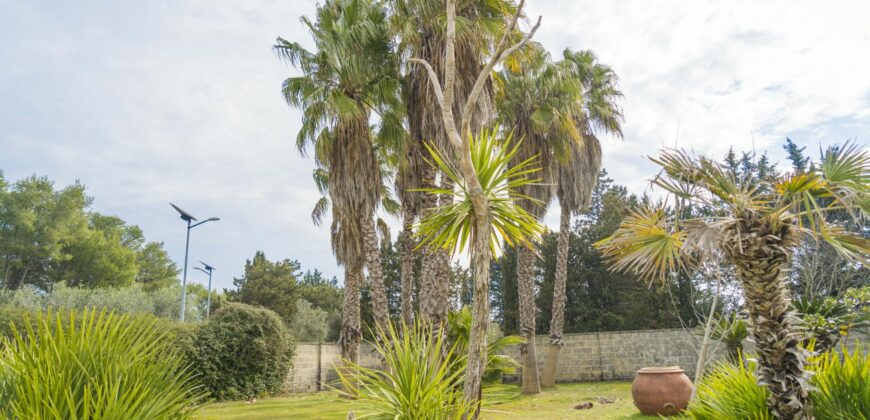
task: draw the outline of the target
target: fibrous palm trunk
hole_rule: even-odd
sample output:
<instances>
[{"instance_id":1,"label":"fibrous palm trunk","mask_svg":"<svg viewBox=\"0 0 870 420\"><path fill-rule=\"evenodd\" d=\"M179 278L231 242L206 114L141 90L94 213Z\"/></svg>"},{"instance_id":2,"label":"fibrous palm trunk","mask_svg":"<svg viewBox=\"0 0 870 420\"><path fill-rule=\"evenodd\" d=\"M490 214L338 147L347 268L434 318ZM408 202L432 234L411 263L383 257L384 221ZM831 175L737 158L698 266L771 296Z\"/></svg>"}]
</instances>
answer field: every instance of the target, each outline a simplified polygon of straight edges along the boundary
<instances>
[{"instance_id":1,"label":"fibrous palm trunk","mask_svg":"<svg viewBox=\"0 0 870 420\"><path fill-rule=\"evenodd\" d=\"M433 325L433 331L439 332L446 319L446 307L442 307L439 297L439 283L438 279L439 267L438 250L426 249L423 253L420 271L420 311L425 320ZM438 196L427 192L421 197L421 206L424 213L436 211ZM426 188L434 188L436 185L434 180L436 173L434 168L427 166L424 173L423 182Z\"/></svg>"},{"instance_id":2,"label":"fibrous palm trunk","mask_svg":"<svg viewBox=\"0 0 870 420\"><path fill-rule=\"evenodd\" d=\"M437 308L442 321L446 321L449 308L450 288L450 284L452 279L451 260L450 254L444 249L440 249L436 251L436 287L435 292ZM439 196L439 207L444 207L452 204L453 198L453 194L443 194ZM453 183L447 175L442 174L441 179L441 188L447 190L453 190Z\"/></svg>"},{"instance_id":3,"label":"fibrous palm trunk","mask_svg":"<svg viewBox=\"0 0 870 420\"><path fill-rule=\"evenodd\" d=\"M371 297L373 314L376 325L379 330L378 339L382 338L380 333L387 333L389 320L389 312L383 276L383 268L382 268L377 236L373 220L363 221L363 232L365 240L366 263L367 265L369 285L369 292Z\"/></svg>"},{"instance_id":4,"label":"fibrous palm trunk","mask_svg":"<svg viewBox=\"0 0 870 420\"><path fill-rule=\"evenodd\" d=\"M412 210L406 208L403 213L403 229L399 240L401 248L400 252L401 264L401 305L402 319L405 325L410 326L413 321L413 305L412 300L414 280L414 250L415 246L413 238L413 225L415 218Z\"/></svg>"},{"instance_id":5,"label":"fibrous palm trunk","mask_svg":"<svg viewBox=\"0 0 870 420\"><path fill-rule=\"evenodd\" d=\"M342 359L351 363L358 363L361 337L360 328L360 286L362 273L360 269L354 269L350 267L346 267L345 273L344 296L342 307L342 323L339 340L339 347ZM349 395L354 395L356 389L346 389Z\"/></svg>"},{"instance_id":6,"label":"fibrous palm trunk","mask_svg":"<svg viewBox=\"0 0 870 420\"><path fill-rule=\"evenodd\" d=\"M570 209L563 205L561 205L560 228L557 244L557 253L554 284L552 313L550 325L549 344L549 350L542 374L541 385L545 387L551 387L555 385L556 370L561 349L563 345L562 337L564 325L564 315L566 299L567 260L570 232Z\"/></svg>"},{"instance_id":7,"label":"fibrous palm trunk","mask_svg":"<svg viewBox=\"0 0 870 420\"><path fill-rule=\"evenodd\" d=\"M790 295L786 285L786 272L789 256L786 251L797 240L787 226L781 225L774 231L765 219L750 217L741 221L728 233L734 243L725 249L736 266L737 275L741 282L745 300L745 305L750 317L751 339L754 343L758 362L757 374L759 383L765 385L770 392L767 404L778 419L802 419L811 418L811 407L808 398L808 377L804 368L808 352L799 346L800 341L795 333L794 328L798 321L795 314L791 309Z\"/></svg>"},{"instance_id":8,"label":"fibrous palm trunk","mask_svg":"<svg viewBox=\"0 0 870 420\"><path fill-rule=\"evenodd\" d=\"M517 251L518 288L520 293L519 311L520 331L525 341L520 346L520 357L522 365L522 392L526 394L540 393L540 387L535 342L535 314L536 308L534 294L534 271L536 255L533 250L526 247L519 247Z\"/></svg>"}]
</instances>

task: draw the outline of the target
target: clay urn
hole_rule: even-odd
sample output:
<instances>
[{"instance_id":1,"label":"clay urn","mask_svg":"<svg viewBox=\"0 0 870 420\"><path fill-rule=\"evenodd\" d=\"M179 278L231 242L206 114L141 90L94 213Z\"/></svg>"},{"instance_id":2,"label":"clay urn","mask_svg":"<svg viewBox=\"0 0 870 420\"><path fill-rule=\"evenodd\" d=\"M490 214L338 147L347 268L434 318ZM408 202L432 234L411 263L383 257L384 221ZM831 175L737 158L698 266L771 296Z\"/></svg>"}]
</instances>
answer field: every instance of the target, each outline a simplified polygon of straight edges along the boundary
<instances>
[{"instance_id":1,"label":"clay urn","mask_svg":"<svg viewBox=\"0 0 870 420\"><path fill-rule=\"evenodd\" d=\"M643 368L638 371L632 385L632 395L635 406L645 415L675 415L686 409L692 393L693 386L691 381L679 367L656 367L654 368Z\"/></svg>"}]
</instances>

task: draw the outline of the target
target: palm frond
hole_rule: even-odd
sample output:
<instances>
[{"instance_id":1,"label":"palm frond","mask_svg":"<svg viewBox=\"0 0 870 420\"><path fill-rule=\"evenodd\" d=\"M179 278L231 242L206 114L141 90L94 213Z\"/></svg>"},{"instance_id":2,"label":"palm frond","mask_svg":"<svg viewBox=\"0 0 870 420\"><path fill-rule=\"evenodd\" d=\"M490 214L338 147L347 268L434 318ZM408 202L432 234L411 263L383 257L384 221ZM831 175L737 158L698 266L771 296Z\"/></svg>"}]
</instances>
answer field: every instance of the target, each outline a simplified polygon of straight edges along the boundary
<instances>
[{"instance_id":1,"label":"palm frond","mask_svg":"<svg viewBox=\"0 0 870 420\"><path fill-rule=\"evenodd\" d=\"M612 270L638 275L642 279L649 281L664 280L668 273L687 268L689 260L683 250L686 239L686 233L679 230L669 229L664 208L645 206L631 211L614 234L594 244L610 263Z\"/></svg>"},{"instance_id":2,"label":"palm frond","mask_svg":"<svg viewBox=\"0 0 870 420\"><path fill-rule=\"evenodd\" d=\"M330 203L328 197L322 196L316 203L312 211L311 216L312 222L317 226L321 226L323 218L326 215L330 208Z\"/></svg>"}]
</instances>

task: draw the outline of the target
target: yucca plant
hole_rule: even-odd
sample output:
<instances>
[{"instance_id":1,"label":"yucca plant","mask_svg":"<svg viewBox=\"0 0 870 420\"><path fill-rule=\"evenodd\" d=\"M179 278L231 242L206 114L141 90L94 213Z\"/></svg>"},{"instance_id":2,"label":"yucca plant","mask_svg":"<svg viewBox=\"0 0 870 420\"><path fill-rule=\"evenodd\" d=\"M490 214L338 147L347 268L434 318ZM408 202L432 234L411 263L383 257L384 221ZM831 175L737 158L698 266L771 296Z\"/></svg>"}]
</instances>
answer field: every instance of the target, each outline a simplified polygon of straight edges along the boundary
<instances>
[{"instance_id":1,"label":"yucca plant","mask_svg":"<svg viewBox=\"0 0 870 420\"><path fill-rule=\"evenodd\" d=\"M402 420L430 420L459 419L468 410L462 398L461 381L463 373L464 355L456 353L452 347L442 358L445 336L432 333L432 326L422 321L417 321L412 325L402 325L400 334L392 323L388 323L388 331L379 331L378 334L387 338L384 342L374 341L375 350L385 363L385 370L367 368L348 360L338 372L345 394L353 399L352 404L358 408L355 412L359 418Z\"/></svg>"},{"instance_id":2,"label":"yucca plant","mask_svg":"<svg viewBox=\"0 0 870 420\"><path fill-rule=\"evenodd\" d=\"M652 183L673 194L682 201L716 208L715 217L678 220L682 212L668 213L662 206L640 208L627 217L615 233L597 244L614 269L635 274L644 279L664 279L672 271L696 269L702 255L720 254L734 266L742 287L758 359L758 379L770 390L769 407L776 416L783 419L804 418L808 412L808 379L804 367L807 352L801 349L796 334L797 321L786 285L790 254L804 236L825 240L843 255L854 260L866 261L870 250L870 240L825 221L831 211L845 211L857 218L866 217L870 209L870 155L858 146L848 143L841 148L829 149L820 165L812 170L760 181L761 186L738 181L730 172L714 161L675 150L668 150L652 160L663 168L662 172Z\"/></svg>"},{"instance_id":3,"label":"yucca plant","mask_svg":"<svg viewBox=\"0 0 870 420\"><path fill-rule=\"evenodd\" d=\"M738 353L736 360L727 360L719 362L697 383L697 398L691 402L686 414L691 418L702 420L737 419L766 420L774 418L766 404L769 393L767 389L758 385L755 373L756 365L755 361L745 359L742 353Z\"/></svg>"},{"instance_id":4,"label":"yucca plant","mask_svg":"<svg viewBox=\"0 0 870 420\"><path fill-rule=\"evenodd\" d=\"M85 310L62 317L60 313L38 313L34 322L26 322L26 335L16 329L0 357L0 417L23 419L170 419L189 418L205 396L180 358L174 351L164 329L159 328L156 317L145 316L132 318L94 310Z\"/></svg>"},{"instance_id":5,"label":"yucca plant","mask_svg":"<svg viewBox=\"0 0 870 420\"><path fill-rule=\"evenodd\" d=\"M814 415L819 419L870 419L870 358L867 353L867 349L859 347L850 353L844 346L842 353L835 350L823 354L812 360L816 372L812 382L815 388L811 394L814 405Z\"/></svg>"}]
</instances>

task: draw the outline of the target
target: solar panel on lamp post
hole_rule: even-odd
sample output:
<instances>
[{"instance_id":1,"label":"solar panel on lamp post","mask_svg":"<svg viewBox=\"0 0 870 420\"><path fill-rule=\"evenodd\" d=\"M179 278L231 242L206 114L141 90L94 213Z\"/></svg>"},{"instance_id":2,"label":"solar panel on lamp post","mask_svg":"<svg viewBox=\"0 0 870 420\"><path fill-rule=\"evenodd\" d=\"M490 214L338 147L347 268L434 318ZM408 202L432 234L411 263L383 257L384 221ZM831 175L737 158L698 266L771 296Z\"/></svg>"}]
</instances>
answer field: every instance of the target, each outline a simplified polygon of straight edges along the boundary
<instances>
[{"instance_id":1,"label":"solar panel on lamp post","mask_svg":"<svg viewBox=\"0 0 870 420\"><path fill-rule=\"evenodd\" d=\"M215 269L215 268L201 261L200 262L205 268L196 267L194 268L205 273L208 275L208 288L207 303L207 307L206 318L208 319L210 315L210 303L211 293L212 273Z\"/></svg>"},{"instance_id":2,"label":"solar panel on lamp post","mask_svg":"<svg viewBox=\"0 0 870 420\"><path fill-rule=\"evenodd\" d=\"M197 221L197 219L189 213L180 208L172 203L169 204L180 214L181 219L187 222L187 227L185 251L182 286L181 304L180 313L180 322L185 322L186 300L186 283L188 259L190 232L191 229L207 222L221 220L216 217L211 217L205 220L192 224L192 221Z\"/></svg>"}]
</instances>

